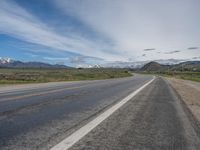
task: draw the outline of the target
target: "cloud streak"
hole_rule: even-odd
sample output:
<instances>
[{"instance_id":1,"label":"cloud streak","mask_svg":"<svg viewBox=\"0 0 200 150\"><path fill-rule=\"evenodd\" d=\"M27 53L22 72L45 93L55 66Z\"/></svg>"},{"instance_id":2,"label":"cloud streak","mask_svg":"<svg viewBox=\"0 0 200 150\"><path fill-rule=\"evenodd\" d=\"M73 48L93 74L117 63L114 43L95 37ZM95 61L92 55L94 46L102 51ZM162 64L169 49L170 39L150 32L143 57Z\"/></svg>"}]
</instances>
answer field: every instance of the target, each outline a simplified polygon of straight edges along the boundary
<instances>
[{"instance_id":1,"label":"cloud streak","mask_svg":"<svg viewBox=\"0 0 200 150\"><path fill-rule=\"evenodd\" d=\"M145 57L146 55L147 54L142 54L142 57Z\"/></svg>"},{"instance_id":2,"label":"cloud streak","mask_svg":"<svg viewBox=\"0 0 200 150\"><path fill-rule=\"evenodd\" d=\"M154 48L150 48L148 49L144 49L144 51L153 51L157 49Z\"/></svg>"},{"instance_id":3,"label":"cloud streak","mask_svg":"<svg viewBox=\"0 0 200 150\"><path fill-rule=\"evenodd\" d=\"M175 50L173 51L165 52L165 54L170 54L179 53L181 51L177 50Z\"/></svg>"},{"instance_id":4,"label":"cloud streak","mask_svg":"<svg viewBox=\"0 0 200 150\"><path fill-rule=\"evenodd\" d=\"M194 50L199 49L199 47L189 47L188 50Z\"/></svg>"},{"instance_id":5,"label":"cloud streak","mask_svg":"<svg viewBox=\"0 0 200 150\"><path fill-rule=\"evenodd\" d=\"M57 29L58 27L52 24L47 24L49 17L42 20L33 11L29 11L24 5L19 5L21 0L16 0L17 2L10 0L0 0L0 34L5 34L29 43L45 47L45 51L53 52L51 51L61 51L73 53L77 55L77 61L74 57L71 62L79 62L85 63L86 58L90 61L97 60L98 62L98 58L105 59L105 61L128 61L129 59L137 61L142 60L169 59L173 55L165 55L168 54L174 54L172 58L179 59L186 59L194 57L199 53L196 51L188 51L198 47L192 47L187 49L188 45L198 45L200 37L200 32L199 28L200 24L199 16L200 18L199 10L200 2L193 0L178 0L174 1L146 0L114 0L86 0L82 1L78 0L63 0L45 1L51 4L57 11L67 18L61 18L59 23L63 24L62 28ZM65 24L65 20L68 20L67 15L81 23L75 27L83 25L90 30L84 30L84 26L75 32L75 28L73 23L69 24ZM84 35L85 31L89 35L97 34L98 40L96 37L92 38ZM154 51L149 55L144 55L145 51ZM183 51L168 51L167 50L179 49ZM28 51L38 51L35 48ZM96 58L92 60L89 58Z\"/></svg>"},{"instance_id":6,"label":"cloud streak","mask_svg":"<svg viewBox=\"0 0 200 150\"><path fill-rule=\"evenodd\" d=\"M196 57L191 58L193 59L200 60L200 56Z\"/></svg>"},{"instance_id":7,"label":"cloud streak","mask_svg":"<svg viewBox=\"0 0 200 150\"><path fill-rule=\"evenodd\" d=\"M61 57L43 57L44 60L52 61L57 62L62 62L64 64L71 64L69 65L74 66L76 67L83 64L88 65L97 63L100 64L104 63L105 61L104 59L96 58L97 57L83 56L79 55L79 56Z\"/></svg>"},{"instance_id":8,"label":"cloud streak","mask_svg":"<svg viewBox=\"0 0 200 150\"><path fill-rule=\"evenodd\" d=\"M1 0L0 3L0 33L6 34L28 42L48 47L58 50L65 51L67 51L84 55L95 56L102 57L106 59L110 59L115 57L117 58L121 58L113 54L111 54L102 50L103 45L101 48L98 44L81 37L77 35L72 33L70 37L66 36L64 36L55 31L55 30L39 20L37 17L29 13L28 11L21 7L16 3L12 1Z\"/></svg>"},{"instance_id":9,"label":"cloud streak","mask_svg":"<svg viewBox=\"0 0 200 150\"><path fill-rule=\"evenodd\" d=\"M98 0L94 1L90 0L79 1L75 0L56 0L54 1L58 8L62 10L65 14L70 15L77 18L96 31L108 37L112 40L114 44L113 48L114 52L123 51L123 55L127 57L133 57L137 59L137 56L141 56L145 47L155 47L159 50L176 48L181 49L188 47L188 45L195 44L199 43L200 35L200 31L198 26L200 26L199 16L199 2L193 0L189 1L185 0L179 0L175 1L171 0L167 1L153 0L143 0L139 1L133 0L114 0ZM145 58L147 59L165 58L169 56L162 55L168 51L164 51L164 52L156 55L152 55ZM187 58L189 54L185 53L182 53L179 58Z\"/></svg>"}]
</instances>

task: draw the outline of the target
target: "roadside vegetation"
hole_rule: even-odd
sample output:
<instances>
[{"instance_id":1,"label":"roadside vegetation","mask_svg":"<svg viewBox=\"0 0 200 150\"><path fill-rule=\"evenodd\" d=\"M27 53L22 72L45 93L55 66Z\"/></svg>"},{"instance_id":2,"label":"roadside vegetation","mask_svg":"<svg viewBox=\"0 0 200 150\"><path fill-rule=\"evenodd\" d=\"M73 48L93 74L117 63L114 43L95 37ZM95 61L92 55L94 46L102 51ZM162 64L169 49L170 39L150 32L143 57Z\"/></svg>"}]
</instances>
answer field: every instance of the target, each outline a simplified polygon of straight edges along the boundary
<instances>
[{"instance_id":1,"label":"roadside vegetation","mask_svg":"<svg viewBox=\"0 0 200 150\"><path fill-rule=\"evenodd\" d=\"M124 77L133 76L125 69L105 69L101 68L87 69L26 69L6 69L0 68L0 84L6 84L25 83L42 83L49 82L68 81L87 80L107 79Z\"/></svg>"},{"instance_id":2,"label":"roadside vegetation","mask_svg":"<svg viewBox=\"0 0 200 150\"><path fill-rule=\"evenodd\" d=\"M140 72L138 73L146 74L150 74L159 75L167 77L172 77L180 79L189 80L200 82L200 72L195 72L187 71L181 72L183 71L162 71L154 72L150 72L142 71L144 72Z\"/></svg>"}]
</instances>

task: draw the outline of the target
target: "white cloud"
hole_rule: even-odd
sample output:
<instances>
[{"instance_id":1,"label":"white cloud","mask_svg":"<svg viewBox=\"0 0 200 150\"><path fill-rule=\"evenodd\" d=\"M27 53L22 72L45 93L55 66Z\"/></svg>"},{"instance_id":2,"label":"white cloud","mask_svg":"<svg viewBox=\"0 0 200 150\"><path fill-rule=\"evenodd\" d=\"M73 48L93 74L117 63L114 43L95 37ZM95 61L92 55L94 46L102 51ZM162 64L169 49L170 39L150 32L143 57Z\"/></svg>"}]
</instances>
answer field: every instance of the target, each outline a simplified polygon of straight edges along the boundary
<instances>
[{"instance_id":1,"label":"white cloud","mask_svg":"<svg viewBox=\"0 0 200 150\"><path fill-rule=\"evenodd\" d=\"M65 13L77 18L98 32L112 39L115 44L113 48L114 51L127 57L132 57L136 59L145 59L172 58L163 54L166 52L175 49L185 50L190 45L195 46L199 46L200 40L200 15L199 11L200 7L200 2L193 0L169 0L165 1L155 0L87 0L82 1L78 0L56 0L56 5ZM161 53L153 52L145 58L138 57L143 54L143 49L151 48L153 47L157 48L155 49L163 52ZM185 58L190 58L194 55L193 51L189 53L184 51L178 54L174 54L174 58L180 59Z\"/></svg>"},{"instance_id":2,"label":"white cloud","mask_svg":"<svg viewBox=\"0 0 200 150\"><path fill-rule=\"evenodd\" d=\"M107 53L104 50L103 52L98 44L99 43L94 43L91 41L85 39L77 35L71 34L70 37L65 36L58 33L52 28L51 28L40 20L35 16L31 14L26 10L20 6L16 3L10 0L1 0L0 3L0 33L7 34L22 40L32 43L40 45L49 47L53 49L67 51L84 55L103 58L112 60L114 58L120 59L121 57L113 54Z\"/></svg>"},{"instance_id":3,"label":"white cloud","mask_svg":"<svg viewBox=\"0 0 200 150\"><path fill-rule=\"evenodd\" d=\"M83 0L54 0L53 3L62 11L67 15L70 15L81 21L98 34L104 36L110 40L112 44L104 42L105 43L99 43L92 39L85 39L80 35L71 31L70 36L65 35L57 32L55 28L50 26L17 4L11 0L0 0L0 33L7 34L16 38L32 43L48 47L55 50L66 51L77 53L82 55L102 58L109 61L139 60L144 60L167 59L172 58L172 55L167 55L164 53L177 49L181 52L172 54L174 59L188 59L199 55L199 50L193 51L188 51L187 47L199 47L200 41L200 12L199 14L200 5L199 1L191 0L169 0L165 1L155 0ZM143 58L144 49L150 49L155 48L153 51L148 51L147 55Z\"/></svg>"}]
</instances>

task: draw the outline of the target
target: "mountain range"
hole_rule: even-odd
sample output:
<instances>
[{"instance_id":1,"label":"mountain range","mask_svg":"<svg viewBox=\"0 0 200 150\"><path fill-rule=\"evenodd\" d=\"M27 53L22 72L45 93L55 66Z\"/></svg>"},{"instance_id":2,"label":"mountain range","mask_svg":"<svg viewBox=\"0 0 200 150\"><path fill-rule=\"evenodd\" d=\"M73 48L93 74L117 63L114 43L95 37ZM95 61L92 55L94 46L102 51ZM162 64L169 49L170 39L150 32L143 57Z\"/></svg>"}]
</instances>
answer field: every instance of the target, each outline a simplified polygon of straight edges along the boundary
<instances>
[{"instance_id":1,"label":"mountain range","mask_svg":"<svg viewBox=\"0 0 200 150\"><path fill-rule=\"evenodd\" d=\"M62 69L67 68L71 68L71 67L63 65L55 64L54 65L46 63L40 62L25 62L9 59L11 58L0 58L0 68L61 68L59 69L64 68Z\"/></svg>"},{"instance_id":2,"label":"mountain range","mask_svg":"<svg viewBox=\"0 0 200 150\"><path fill-rule=\"evenodd\" d=\"M166 60L147 61L129 62L117 62L107 63L100 65L91 65L83 67L84 68L127 68L135 70L146 71L164 71L168 70L175 71L200 71L200 61L187 61L172 59L168 59ZM0 68L59 68L73 68L68 66L58 64L54 64L54 65L46 63L40 62L24 62L7 58L1 58L0 56Z\"/></svg>"},{"instance_id":3,"label":"mountain range","mask_svg":"<svg viewBox=\"0 0 200 150\"><path fill-rule=\"evenodd\" d=\"M141 68L138 70L143 71L151 72L158 71L156 72L161 71L193 71L200 72L200 61L188 61L176 64L168 65L161 64L157 62L153 62L155 61L151 62L150 62L146 64Z\"/></svg>"},{"instance_id":4,"label":"mountain range","mask_svg":"<svg viewBox=\"0 0 200 150\"><path fill-rule=\"evenodd\" d=\"M108 68L110 67L111 68L129 68L134 69L141 68L146 64L152 61L134 61L126 62L116 61L114 62L106 63L100 66ZM187 61L188 60L176 59L157 59L159 60L154 60L155 62L166 65L171 65L176 64Z\"/></svg>"}]
</instances>

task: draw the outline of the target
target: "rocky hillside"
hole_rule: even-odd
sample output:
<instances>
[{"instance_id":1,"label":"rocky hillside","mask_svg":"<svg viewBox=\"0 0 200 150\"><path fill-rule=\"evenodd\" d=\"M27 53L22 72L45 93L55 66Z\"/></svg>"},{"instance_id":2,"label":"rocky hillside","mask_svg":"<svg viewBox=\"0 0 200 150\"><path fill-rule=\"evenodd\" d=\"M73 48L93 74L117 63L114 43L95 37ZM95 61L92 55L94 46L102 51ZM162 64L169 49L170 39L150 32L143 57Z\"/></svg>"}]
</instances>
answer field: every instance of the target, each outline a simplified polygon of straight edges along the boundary
<instances>
[{"instance_id":1,"label":"rocky hillside","mask_svg":"<svg viewBox=\"0 0 200 150\"><path fill-rule=\"evenodd\" d=\"M141 68L140 70L143 71L163 71L167 69L168 65L163 65L156 62L150 62L148 63Z\"/></svg>"}]
</instances>

